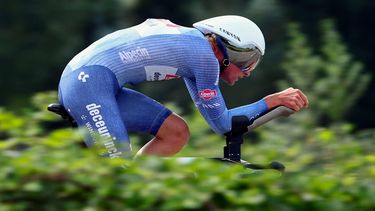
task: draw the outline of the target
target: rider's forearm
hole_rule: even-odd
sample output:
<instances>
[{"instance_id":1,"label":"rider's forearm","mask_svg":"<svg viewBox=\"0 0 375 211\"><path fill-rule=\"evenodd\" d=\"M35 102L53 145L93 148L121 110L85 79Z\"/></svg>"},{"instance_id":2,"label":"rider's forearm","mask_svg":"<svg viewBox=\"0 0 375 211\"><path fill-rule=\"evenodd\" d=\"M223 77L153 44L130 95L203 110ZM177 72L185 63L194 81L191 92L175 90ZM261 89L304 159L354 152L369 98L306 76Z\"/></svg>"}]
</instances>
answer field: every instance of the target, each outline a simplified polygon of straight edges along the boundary
<instances>
[{"instance_id":1,"label":"rider's forearm","mask_svg":"<svg viewBox=\"0 0 375 211\"><path fill-rule=\"evenodd\" d=\"M228 110L226 109L224 109L222 113L216 116L210 116L206 108L200 104L196 106L197 107L202 115L205 119L208 124L213 131L218 134L223 134L231 130L231 122Z\"/></svg>"},{"instance_id":2,"label":"rider's forearm","mask_svg":"<svg viewBox=\"0 0 375 211\"><path fill-rule=\"evenodd\" d=\"M268 106L264 98L261 100L260 100L251 104L250 104L232 109L229 110L230 115L231 117L245 115L250 121L256 118L265 113L269 110Z\"/></svg>"},{"instance_id":3,"label":"rider's forearm","mask_svg":"<svg viewBox=\"0 0 375 211\"><path fill-rule=\"evenodd\" d=\"M229 110L225 109L223 113L217 117L213 119L208 116L206 110L203 106L198 106L199 109L212 129L217 133L220 134L224 134L229 131L231 130L231 120L233 116L245 116L251 121L262 115L268 111L267 105L264 99L263 99L254 103L247 105L235 108Z\"/></svg>"},{"instance_id":4,"label":"rider's forearm","mask_svg":"<svg viewBox=\"0 0 375 211\"><path fill-rule=\"evenodd\" d=\"M278 99L276 94L271 94L273 95L269 95L263 98L266 104L268 109L271 109L280 105L280 103Z\"/></svg>"}]
</instances>

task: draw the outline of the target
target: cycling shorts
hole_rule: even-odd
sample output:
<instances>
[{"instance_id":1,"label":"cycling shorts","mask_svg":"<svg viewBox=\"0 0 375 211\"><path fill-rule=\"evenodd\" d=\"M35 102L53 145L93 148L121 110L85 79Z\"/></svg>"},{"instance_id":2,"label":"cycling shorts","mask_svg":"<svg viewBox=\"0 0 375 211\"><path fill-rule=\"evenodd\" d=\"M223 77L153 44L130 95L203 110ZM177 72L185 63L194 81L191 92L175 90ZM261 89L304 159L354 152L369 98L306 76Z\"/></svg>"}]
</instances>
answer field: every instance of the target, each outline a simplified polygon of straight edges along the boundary
<instances>
[{"instance_id":1,"label":"cycling shorts","mask_svg":"<svg viewBox=\"0 0 375 211\"><path fill-rule=\"evenodd\" d=\"M131 146L129 141L128 132L143 132L156 135L163 122L172 112L164 106L156 101L136 91L126 88L120 86L113 72L109 69L102 66L95 65L93 66L86 66L76 70L64 73L60 81L59 88L59 101L77 122L78 126L84 128L87 133L85 137L85 142L88 147L98 145L106 150L106 155L110 157L130 157Z\"/></svg>"}]
</instances>

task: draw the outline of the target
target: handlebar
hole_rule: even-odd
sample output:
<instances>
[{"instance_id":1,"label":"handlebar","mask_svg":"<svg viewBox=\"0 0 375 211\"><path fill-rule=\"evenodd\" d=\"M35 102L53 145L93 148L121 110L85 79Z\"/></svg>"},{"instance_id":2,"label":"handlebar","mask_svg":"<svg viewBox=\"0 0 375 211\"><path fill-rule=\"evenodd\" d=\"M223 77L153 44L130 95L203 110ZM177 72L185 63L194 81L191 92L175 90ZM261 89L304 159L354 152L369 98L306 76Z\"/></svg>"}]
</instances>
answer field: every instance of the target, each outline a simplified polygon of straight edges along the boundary
<instances>
[{"instance_id":1,"label":"handlebar","mask_svg":"<svg viewBox=\"0 0 375 211\"><path fill-rule=\"evenodd\" d=\"M274 119L281 117L287 117L295 113L295 111L287 107L283 106L279 106L256 119L254 120L252 124L247 127L248 131L246 132L249 132L257 128Z\"/></svg>"},{"instance_id":2,"label":"handlebar","mask_svg":"<svg viewBox=\"0 0 375 211\"><path fill-rule=\"evenodd\" d=\"M224 134L227 138L231 138L239 136L241 136L261 126L274 119L281 117L287 117L295 113L295 111L291 109L284 106L279 106L256 118L252 120L250 120L245 116L233 116L232 119L232 130Z\"/></svg>"}]
</instances>

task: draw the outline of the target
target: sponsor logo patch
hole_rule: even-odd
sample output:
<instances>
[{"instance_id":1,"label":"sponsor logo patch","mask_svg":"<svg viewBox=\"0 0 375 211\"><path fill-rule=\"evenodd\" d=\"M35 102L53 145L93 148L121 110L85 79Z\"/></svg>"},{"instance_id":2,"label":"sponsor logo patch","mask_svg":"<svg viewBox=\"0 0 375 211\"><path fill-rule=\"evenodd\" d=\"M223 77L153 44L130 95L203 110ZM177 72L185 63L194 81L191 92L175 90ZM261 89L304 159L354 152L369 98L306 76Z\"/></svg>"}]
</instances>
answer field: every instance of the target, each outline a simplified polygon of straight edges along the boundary
<instances>
[{"instance_id":1,"label":"sponsor logo patch","mask_svg":"<svg viewBox=\"0 0 375 211\"><path fill-rule=\"evenodd\" d=\"M217 94L216 90L207 89L203 89L205 90L199 91L199 93L198 93L201 98L207 101L217 96Z\"/></svg>"},{"instance_id":2,"label":"sponsor logo patch","mask_svg":"<svg viewBox=\"0 0 375 211\"><path fill-rule=\"evenodd\" d=\"M159 72L155 72L154 75L154 77L152 81L168 80L175 79L175 78L179 78L179 76L170 74L163 74Z\"/></svg>"},{"instance_id":3,"label":"sponsor logo patch","mask_svg":"<svg viewBox=\"0 0 375 211\"><path fill-rule=\"evenodd\" d=\"M170 80L174 79L179 78L179 76L170 74L166 74L164 81L165 80Z\"/></svg>"},{"instance_id":4,"label":"sponsor logo patch","mask_svg":"<svg viewBox=\"0 0 375 211\"><path fill-rule=\"evenodd\" d=\"M220 104L219 103L207 104L202 104L204 103L200 104L204 107L202 108L207 108L214 109L220 106Z\"/></svg>"},{"instance_id":5,"label":"sponsor logo patch","mask_svg":"<svg viewBox=\"0 0 375 211\"><path fill-rule=\"evenodd\" d=\"M89 78L89 74L87 74L84 72L80 72L78 76L78 80L82 81L84 83L88 80L85 80Z\"/></svg>"},{"instance_id":6,"label":"sponsor logo patch","mask_svg":"<svg viewBox=\"0 0 375 211\"><path fill-rule=\"evenodd\" d=\"M179 76L177 74L176 76L177 68L166 66L155 65L153 66L145 66L145 70L146 78L147 81L154 81L169 80L177 78L179 78Z\"/></svg>"}]
</instances>

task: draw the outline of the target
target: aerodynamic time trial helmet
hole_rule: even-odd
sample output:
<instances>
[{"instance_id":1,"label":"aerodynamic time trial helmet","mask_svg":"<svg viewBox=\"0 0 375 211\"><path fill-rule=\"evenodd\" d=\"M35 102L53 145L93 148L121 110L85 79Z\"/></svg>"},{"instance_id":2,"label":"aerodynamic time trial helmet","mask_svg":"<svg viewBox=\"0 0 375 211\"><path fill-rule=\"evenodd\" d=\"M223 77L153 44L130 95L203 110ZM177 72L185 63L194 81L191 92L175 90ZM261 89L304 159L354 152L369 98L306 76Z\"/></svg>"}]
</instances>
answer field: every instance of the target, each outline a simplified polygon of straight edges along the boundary
<instances>
[{"instance_id":1,"label":"aerodynamic time trial helmet","mask_svg":"<svg viewBox=\"0 0 375 211\"><path fill-rule=\"evenodd\" d=\"M194 23L193 26L204 34L214 34L219 36L223 42L222 42L225 47L225 52L228 56L229 61L239 67L243 71L251 71L257 66L265 52L265 42L263 34L257 25L253 22L245 17L232 15L227 15L207 19Z\"/></svg>"}]
</instances>

